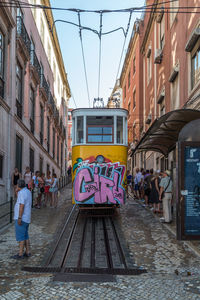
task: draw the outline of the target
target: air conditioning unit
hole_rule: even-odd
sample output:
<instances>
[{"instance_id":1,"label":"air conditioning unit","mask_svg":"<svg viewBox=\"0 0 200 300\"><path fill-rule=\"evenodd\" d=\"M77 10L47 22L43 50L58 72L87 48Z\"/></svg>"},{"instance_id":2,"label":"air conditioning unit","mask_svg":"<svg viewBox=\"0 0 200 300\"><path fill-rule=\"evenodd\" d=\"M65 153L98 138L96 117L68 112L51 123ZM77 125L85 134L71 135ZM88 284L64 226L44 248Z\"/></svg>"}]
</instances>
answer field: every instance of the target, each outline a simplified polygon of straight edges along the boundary
<instances>
[{"instance_id":1,"label":"air conditioning unit","mask_svg":"<svg viewBox=\"0 0 200 300\"><path fill-rule=\"evenodd\" d=\"M152 120L152 117L151 112L147 117L145 124L146 122L146 124L150 124Z\"/></svg>"},{"instance_id":2,"label":"air conditioning unit","mask_svg":"<svg viewBox=\"0 0 200 300\"><path fill-rule=\"evenodd\" d=\"M155 54L154 63L156 64L160 64L162 61L163 53L162 49L157 49L155 50Z\"/></svg>"}]
</instances>

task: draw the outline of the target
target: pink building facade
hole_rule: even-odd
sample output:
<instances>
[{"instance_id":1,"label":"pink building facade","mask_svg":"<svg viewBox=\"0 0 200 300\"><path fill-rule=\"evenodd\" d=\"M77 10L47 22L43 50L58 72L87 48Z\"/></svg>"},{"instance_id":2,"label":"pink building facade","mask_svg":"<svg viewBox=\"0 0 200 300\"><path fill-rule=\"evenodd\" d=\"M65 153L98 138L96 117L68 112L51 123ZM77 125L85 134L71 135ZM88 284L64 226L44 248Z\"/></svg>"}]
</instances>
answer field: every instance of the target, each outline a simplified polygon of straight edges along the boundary
<instances>
[{"instance_id":1,"label":"pink building facade","mask_svg":"<svg viewBox=\"0 0 200 300\"><path fill-rule=\"evenodd\" d=\"M11 178L12 172L16 166L23 175L26 165L30 167L32 172L38 171L45 173L49 170L56 173L63 185L67 174L66 165L67 146L66 131L67 124L66 121L67 105L70 94L68 93L67 98L62 100L61 104L58 108L54 97L54 75L51 68L32 14L31 9L2 8L0 14L0 20L1 56L0 66L1 70L0 79L0 190L2 197L0 202L4 203L12 194L12 185Z\"/></svg>"}]
</instances>

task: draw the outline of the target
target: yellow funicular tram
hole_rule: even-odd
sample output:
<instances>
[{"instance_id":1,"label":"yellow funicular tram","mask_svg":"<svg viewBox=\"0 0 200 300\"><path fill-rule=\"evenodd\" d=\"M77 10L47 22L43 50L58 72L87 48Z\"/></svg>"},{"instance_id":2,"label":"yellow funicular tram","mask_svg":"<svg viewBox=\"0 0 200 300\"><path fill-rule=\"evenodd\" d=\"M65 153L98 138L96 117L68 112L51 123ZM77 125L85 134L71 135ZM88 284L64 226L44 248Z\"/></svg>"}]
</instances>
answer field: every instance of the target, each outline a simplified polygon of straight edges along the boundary
<instances>
[{"instance_id":1,"label":"yellow funicular tram","mask_svg":"<svg viewBox=\"0 0 200 300\"><path fill-rule=\"evenodd\" d=\"M126 186L127 152L127 110L118 108L81 108L72 110L72 202L83 206L90 206L94 207L109 206L116 206L124 204L126 196Z\"/></svg>"}]
</instances>

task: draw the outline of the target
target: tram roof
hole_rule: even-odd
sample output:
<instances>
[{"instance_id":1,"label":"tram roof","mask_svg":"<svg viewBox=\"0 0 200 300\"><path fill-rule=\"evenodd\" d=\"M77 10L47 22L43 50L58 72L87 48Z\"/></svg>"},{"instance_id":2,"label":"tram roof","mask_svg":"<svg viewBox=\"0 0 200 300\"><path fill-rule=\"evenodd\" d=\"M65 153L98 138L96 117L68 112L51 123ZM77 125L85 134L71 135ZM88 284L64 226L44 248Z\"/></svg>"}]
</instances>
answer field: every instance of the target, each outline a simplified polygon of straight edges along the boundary
<instances>
[{"instance_id":1,"label":"tram roof","mask_svg":"<svg viewBox=\"0 0 200 300\"><path fill-rule=\"evenodd\" d=\"M127 116L129 111L123 108L77 108L72 110L72 115L80 116L81 115L93 115L104 116L104 115L108 116L112 115Z\"/></svg>"}]
</instances>

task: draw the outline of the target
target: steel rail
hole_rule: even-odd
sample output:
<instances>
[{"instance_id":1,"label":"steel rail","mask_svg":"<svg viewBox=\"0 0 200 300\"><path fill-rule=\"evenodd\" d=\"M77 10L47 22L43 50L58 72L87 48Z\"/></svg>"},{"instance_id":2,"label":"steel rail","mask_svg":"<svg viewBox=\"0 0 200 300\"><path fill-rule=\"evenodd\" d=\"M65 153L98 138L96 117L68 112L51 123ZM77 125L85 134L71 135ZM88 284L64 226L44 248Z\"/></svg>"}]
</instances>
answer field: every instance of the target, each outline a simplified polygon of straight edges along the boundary
<instances>
[{"instance_id":1,"label":"steel rail","mask_svg":"<svg viewBox=\"0 0 200 300\"><path fill-rule=\"evenodd\" d=\"M57 249L61 239L65 231L70 219L72 214L75 209L75 207L78 205L74 204L76 205L73 205L73 207L68 217L62 230L60 234L58 239L57 240L53 250L48 259L45 265L47 267L51 262Z\"/></svg>"},{"instance_id":2,"label":"steel rail","mask_svg":"<svg viewBox=\"0 0 200 300\"><path fill-rule=\"evenodd\" d=\"M113 269L113 264L111 251L110 247L108 234L105 221L105 218L102 218L103 227L104 233L104 239L106 251L107 255L106 255L108 267L108 269Z\"/></svg>"},{"instance_id":3,"label":"steel rail","mask_svg":"<svg viewBox=\"0 0 200 300\"><path fill-rule=\"evenodd\" d=\"M122 248L121 245L118 234L117 235L117 231L113 221L113 219L114 218L110 217L110 222L112 226L113 231L115 240L117 246L120 259L126 270L127 268L127 266L125 256Z\"/></svg>"},{"instance_id":4,"label":"steel rail","mask_svg":"<svg viewBox=\"0 0 200 300\"><path fill-rule=\"evenodd\" d=\"M95 239L95 229L96 219L94 218L92 218L92 225L91 240L91 253L90 266L91 268L95 268L95 244L96 246Z\"/></svg>"},{"instance_id":5,"label":"steel rail","mask_svg":"<svg viewBox=\"0 0 200 300\"><path fill-rule=\"evenodd\" d=\"M77 266L77 268L80 268L82 264L83 255L84 251L85 242L86 238L86 231L88 220L88 218L85 218L85 220L83 228L81 243L80 248L78 261Z\"/></svg>"}]
</instances>

